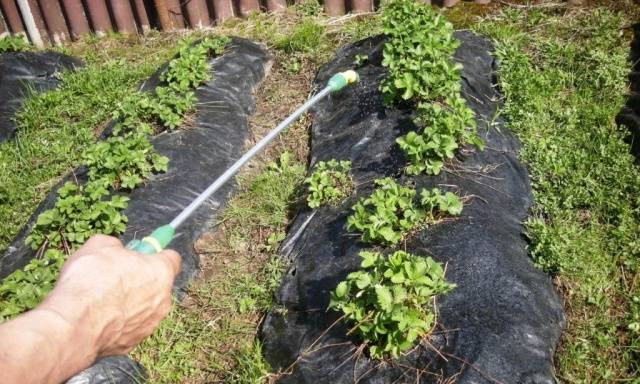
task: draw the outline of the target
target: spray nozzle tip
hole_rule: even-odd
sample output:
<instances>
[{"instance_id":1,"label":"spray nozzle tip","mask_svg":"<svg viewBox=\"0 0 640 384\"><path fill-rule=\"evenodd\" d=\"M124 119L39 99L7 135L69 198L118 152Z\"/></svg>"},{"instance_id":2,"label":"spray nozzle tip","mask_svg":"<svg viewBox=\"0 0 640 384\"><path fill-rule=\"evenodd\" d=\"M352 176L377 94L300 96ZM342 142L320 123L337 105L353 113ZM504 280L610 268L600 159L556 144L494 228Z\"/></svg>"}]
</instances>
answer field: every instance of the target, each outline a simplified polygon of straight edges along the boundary
<instances>
[{"instance_id":1,"label":"spray nozzle tip","mask_svg":"<svg viewBox=\"0 0 640 384\"><path fill-rule=\"evenodd\" d=\"M359 75L353 70L346 70L348 71L341 72L336 74L331 77L327 84L333 92L340 90L346 86L354 83L359 80Z\"/></svg>"}]
</instances>

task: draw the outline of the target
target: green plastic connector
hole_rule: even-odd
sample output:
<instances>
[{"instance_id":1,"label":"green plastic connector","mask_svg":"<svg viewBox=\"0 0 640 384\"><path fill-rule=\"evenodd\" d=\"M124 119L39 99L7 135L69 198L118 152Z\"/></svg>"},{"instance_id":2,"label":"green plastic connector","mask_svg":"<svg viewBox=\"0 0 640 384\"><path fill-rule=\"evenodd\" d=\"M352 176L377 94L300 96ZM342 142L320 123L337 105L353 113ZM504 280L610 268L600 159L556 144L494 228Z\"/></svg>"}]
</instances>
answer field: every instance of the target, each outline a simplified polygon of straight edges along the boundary
<instances>
[{"instance_id":1,"label":"green plastic connector","mask_svg":"<svg viewBox=\"0 0 640 384\"><path fill-rule=\"evenodd\" d=\"M332 92L338 91L342 89L346 86L354 83L358 81L359 79L358 73L352 70L346 70L348 71L338 73L332 76L328 81L327 86L330 87Z\"/></svg>"},{"instance_id":2,"label":"green plastic connector","mask_svg":"<svg viewBox=\"0 0 640 384\"><path fill-rule=\"evenodd\" d=\"M165 225L155 229L149 236L145 237L141 240L132 240L127 246L127 248L137 252L148 254L154 254L161 251L167 247L173 238L175 232L174 228L169 225Z\"/></svg>"}]
</instances>

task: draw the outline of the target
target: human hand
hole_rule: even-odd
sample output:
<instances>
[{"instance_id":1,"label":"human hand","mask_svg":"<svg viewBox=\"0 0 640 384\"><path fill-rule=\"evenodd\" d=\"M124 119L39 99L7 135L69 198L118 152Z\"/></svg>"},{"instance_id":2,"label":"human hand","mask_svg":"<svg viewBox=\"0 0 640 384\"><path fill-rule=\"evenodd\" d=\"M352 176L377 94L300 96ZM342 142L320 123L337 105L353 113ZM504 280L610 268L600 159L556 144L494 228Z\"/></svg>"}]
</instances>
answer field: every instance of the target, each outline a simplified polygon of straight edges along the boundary
<instances>
[{"instance_id":1,"label":"human hand","mask_svg":"<svg viewBox=\"0 0 640 384\"><path fill-rule=\"evenodd\" d=\"M169 311L172 303L171 290L175 278L180 268L180 257L175 251L166 250L154 255L142 254L126 249L118 239L109 236L97 235L89 239L78 251L71 255L62 268L58 282L48 297L36 310L53 312L71 326L82 330L83 337L90 341L96 357L127 353L152 332Z\"/></svg>"}]
</instances>

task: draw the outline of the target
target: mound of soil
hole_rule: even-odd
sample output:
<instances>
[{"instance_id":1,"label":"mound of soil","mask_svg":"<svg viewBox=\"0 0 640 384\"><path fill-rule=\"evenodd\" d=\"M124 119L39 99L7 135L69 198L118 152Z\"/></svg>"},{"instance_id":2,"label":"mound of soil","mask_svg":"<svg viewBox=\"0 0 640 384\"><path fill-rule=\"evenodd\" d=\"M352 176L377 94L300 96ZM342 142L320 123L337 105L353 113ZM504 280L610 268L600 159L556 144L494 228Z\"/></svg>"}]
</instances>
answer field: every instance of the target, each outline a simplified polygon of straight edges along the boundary
<instances>
[{"instance_id":1,"label":"mound of soil","mask_svg":"<svg viewBox=\"0 0 640 384\"><path fill-rule=\"evenodd\" d=\"M475 113L479 135L485 140L486 150L464 148L439 176L403 176L405 161L394 139L414 129L412 109L385 108L378 87L386 71L381 65L384 36L366 39L341 49L334 60L322 67L316 78L317 87L323 86L332 74L352 67L356 55L368 55L369 63L358 71L362 79L356 86L338 93L318 104L313 111L311 163L334 158L351 161L356 191L338 207L323 207L316 210L300 209L280 250L281 257L288 259L291 264L276 295L276 305L260 327L265 357L275 370L283 372L278 381L284 383L368 383L447 382L451 380L461 383L554 383L552 356L564 324L563 308L549 277L534 266L527 252L521 223L526 217L532 198L527 171L517 159L518 142L505 127L505 121L496 113L500 105L500 95L495 86L493 48L488 40L468 32L457 32L456 36L462 43L455 55L455 60L463 64L462 93L468 105ZM327 310L330 291L360 264L359 251L369 248L345 229L346 219L357 199L370 195L374 180L389 176L404 184L415 184L417 189L438 187L468 197L462 215L422 230L400 247L411 253L430 256L447 265L446 277L458 287L437 301L438 328L410 353L394 361L382 363L370 360L366 353L358 352L359 339L346 335L349 326L337 321L341 314Z\"/></svg>"}]
</instances>

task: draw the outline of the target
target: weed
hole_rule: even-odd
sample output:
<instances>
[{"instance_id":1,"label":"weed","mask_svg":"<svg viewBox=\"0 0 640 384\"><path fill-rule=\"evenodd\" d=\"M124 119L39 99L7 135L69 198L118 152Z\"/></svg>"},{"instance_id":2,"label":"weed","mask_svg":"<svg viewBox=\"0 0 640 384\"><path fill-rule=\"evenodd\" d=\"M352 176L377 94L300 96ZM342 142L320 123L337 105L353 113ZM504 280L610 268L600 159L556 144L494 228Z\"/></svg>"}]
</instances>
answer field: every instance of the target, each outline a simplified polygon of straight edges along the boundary
<instances>
[{"instance_id":1,"label":"weed","mask_svg":"<svg viewBox=\"0 0 640 384\"><path fill-rule=\"evenodd\" d=\"M303 21L294 27L294 28L290 35L283 36L278 40L275 43L276 48L284 50L287 53L301 52L305 53L309 53L317 49L321 42L324 31L324 27L321 25L310 19L303 19Z\"/></svg>"},{"instance_id":2,"label":"weed","mask_svg":"<svg viewBox=\"0 0 640 384\"><path fill-rule=\"evenodd\" d=\"M316 208L322 205L329 204L337 204L350 193L353 188L353 182L349 174L351 163L348 161L339 161L332 159L327 162L321 161L316 164L313 173L304 181L308 186L308 193L307 199L309 208Z\"/></svg>"},{"instance_id":3,"label":"weed","mask_svg":"<svg viewBox=\"0 0 640 384\"><path fill-rule=\"evenodd\" d=\"M223 214L223 220L230 219L244 221L250 220L256 225L267 227L280 227L288 222L288 215L287 206L293 202L296 187L304 178L304 166L290 161L290 152L283 152L277 162L268 163L265 171L258 175L244 194L255 197L243 199L243 204L233 204L228 207Z\"/></svg>"},{"instance_id":4,"label":"weed","mask_svg":"<svg viewBox=\"0 0 640 384\"><path fill-rule=\"evenodd\" d=\"M271 368L262 356L262 349L261 345L257 340L255 342L243 348L239 351L234 353L233 356L235 362L235 366L226 379L225 382L232 384L261 384L270 374Z\"/></svg>"},{"instance_id":5,"label":"weed","mask_svg":"<svg viewBox=\"0 0 640 384\"><path fill-rule=\"evenodd\" d=\"M446 293L456 286L446 282L442 266L429 257L424 258L401 251L396 251L387 258L378 252L363 251L359 254L362 259L361 270L349 274L345 281L340 282L332 293L329 308L341 311L346 319L356 324L351 331L356 331L368 345L371 357L379 359L388 353L393 357L399 357L400 353L411 348L415 340L428 334L434 325L435 316L427 306L436 295Z\"/></svg>"},{"instance_id":6,"label":"weed","mask_svg":"<svg viewBox=\"0 0 640 384\"><path fill-rule=\"evenodd\" d=\"M292 6L300 13L305 16L315 16L320 15L323 11L322 3L321 5L317 0L305 0L297 2Z\"/></svg>"},{"instance_id":7,"label":"weed","mask_svg":"<svg viewBox=\"0 0 640 384\"><path fill-rule=\"evenodd\" d=\"M23 36L15 35L11 35L0 38L0 53L7 52L18 52L27 51L32 48Z\"/></svg>"}]
</instances>

